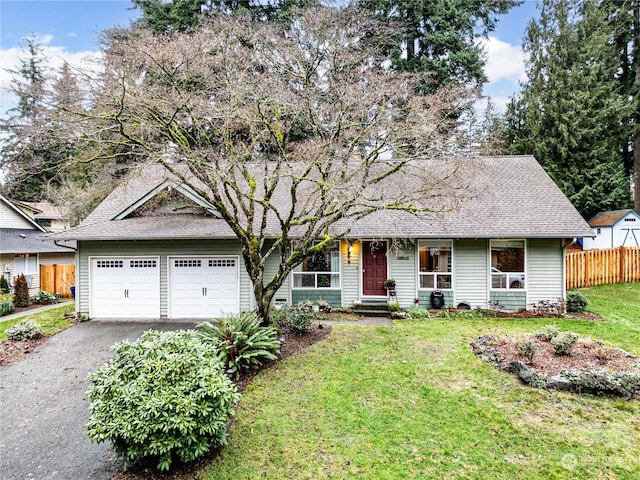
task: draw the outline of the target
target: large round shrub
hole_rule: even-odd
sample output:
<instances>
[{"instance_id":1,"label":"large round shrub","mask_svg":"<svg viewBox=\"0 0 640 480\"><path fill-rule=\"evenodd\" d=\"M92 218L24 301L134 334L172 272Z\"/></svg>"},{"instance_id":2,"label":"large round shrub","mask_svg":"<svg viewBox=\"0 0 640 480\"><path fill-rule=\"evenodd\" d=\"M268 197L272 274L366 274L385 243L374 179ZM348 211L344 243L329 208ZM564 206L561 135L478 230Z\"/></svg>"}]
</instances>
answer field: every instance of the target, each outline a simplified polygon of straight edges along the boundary
<instances>
[{"instance_id":1,"label":"large round shrub","mask_svg":"<svg viewBox=\"0 0 640 480\"><path fill-rule=\"evenodd\" d=\"M234 404L240 399L236 387L225 374L221 362L206 344L192 331L161 332L148 330L138 341L117 343L114 358L90 375L91 384L88 394L91 415L85 428L87 436L94 442L111 441L125 468L133 461L146 457L156 461L158 470L168 470L173 460L185 462L201 457L214 447L226 445L226 422L234 413Z\"/></svg>"}]
</instances>

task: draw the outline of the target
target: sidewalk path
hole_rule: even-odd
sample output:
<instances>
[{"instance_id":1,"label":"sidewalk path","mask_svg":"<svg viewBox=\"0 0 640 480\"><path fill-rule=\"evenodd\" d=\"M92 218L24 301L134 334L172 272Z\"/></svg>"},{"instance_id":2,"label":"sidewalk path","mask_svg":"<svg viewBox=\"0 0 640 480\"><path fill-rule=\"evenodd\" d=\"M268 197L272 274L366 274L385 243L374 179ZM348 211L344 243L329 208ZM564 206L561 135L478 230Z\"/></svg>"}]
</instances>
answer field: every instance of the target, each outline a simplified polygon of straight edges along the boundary
<instances>
[{"instance_id":1,"label":"sidewalk path","mask_svg":"<svg viewBox=\"0 0 640 480\"><path fill-rule=\"evenodd\" d=\"M78 324L55 335L20 361L0 368L0 479L5 480L41 479L80 480L104 480L112 478L119 466L109 443L93 444L85 438L83 428L88 418L88 403L85 394L89 386L87 375L113 356L112 345L121 340L135 340L147 329L172 330L180 328L192 328L194 324L162 322L111 322L91 321Z\"/></svg>"}]
</instances>

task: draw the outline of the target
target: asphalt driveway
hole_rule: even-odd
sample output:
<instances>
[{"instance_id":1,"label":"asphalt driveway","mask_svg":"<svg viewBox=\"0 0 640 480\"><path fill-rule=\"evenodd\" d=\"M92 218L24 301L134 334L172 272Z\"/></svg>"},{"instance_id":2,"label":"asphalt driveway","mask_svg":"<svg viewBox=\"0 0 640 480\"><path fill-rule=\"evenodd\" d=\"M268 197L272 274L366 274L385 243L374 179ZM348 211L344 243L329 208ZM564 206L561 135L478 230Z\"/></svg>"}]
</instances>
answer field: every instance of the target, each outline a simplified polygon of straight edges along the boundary
<instances>
[{"instance_id":1,"label":"asphalt driveway","mask_svg":"<svg viewBox=\"0 0 640 480\"><path fill-rule=\"evenodd\" d=\"M135 340L147 329L170 330L190 328L195 324L162 322L113 322L92 321L78 324L54 336L17 363L0 368L0 478L4 480L23 479L111 479L119 465L109 443L93 444L84 437L83 428L88 418L88 402L85 394L89 386L87 375L113 356L112 345L121 340Z\"/></svg>"}]
</instances>

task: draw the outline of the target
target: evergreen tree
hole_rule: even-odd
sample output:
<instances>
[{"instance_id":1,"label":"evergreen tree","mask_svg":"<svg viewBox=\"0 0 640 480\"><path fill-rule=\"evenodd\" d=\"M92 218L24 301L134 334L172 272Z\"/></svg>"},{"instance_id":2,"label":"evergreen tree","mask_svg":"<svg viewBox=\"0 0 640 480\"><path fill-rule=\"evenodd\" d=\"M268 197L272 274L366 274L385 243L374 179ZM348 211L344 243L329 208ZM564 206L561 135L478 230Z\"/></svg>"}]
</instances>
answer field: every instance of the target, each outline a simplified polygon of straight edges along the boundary
<instances>
[{"instance_id":1,"label":"evergreen tree","mask_svg":"<svg viewBox=\"0 0 640 480\"><path fill-rule=\"evenodd\" d=\"M431 1L411 0L406 1L390 0L359 0L358 4L364 9L374 13L384 23L395 22L397 26L395 35L389 38L385 37L374 39L389 50L395 68L402 71L421 72L432 72L431 81L424 87L429 91L451 83L480 84L487 80L484 71L484 54L478 40L495 29L498 16L506 13L514 6L520 3L516 0L435 0Z\"/></svg>"},{"instance_id":2,"label":"evergreen tree","mask_svg":"<svg viewBox=\"0 0 640 480\"><path fill-rule=\"evenodd\" d=\"M210 12L220 12L226 14L231 14L237 12L251 13L254 18L265 21L286 21L291 11L299 7L317 6L321 3L317 0L172 0L132 0L134 7L141 10L143 15L141 22L143 26L156 35L180 32L192 32L200 23L203 16Z\"/></svg>"},{"instance_id":3,"label":"evergreen tree","mask_svg":"<svg viewBox=\"0 0 640 480\"><path fill-rule=\"evenodd\" d=\"M513 100L508 111L509 131L513 152L533 154L586 219L599 211L627 207L630 203L630 187L620 149L621 138L625 137L627 127L620 121L630 114L630 106L617 78L619 65L611 31L607 26L606 13L597 0L544 0L539 21L529 23L523 48L528 58L526 65L528 79L519 97Z\"/></svg>"}]
</instances>

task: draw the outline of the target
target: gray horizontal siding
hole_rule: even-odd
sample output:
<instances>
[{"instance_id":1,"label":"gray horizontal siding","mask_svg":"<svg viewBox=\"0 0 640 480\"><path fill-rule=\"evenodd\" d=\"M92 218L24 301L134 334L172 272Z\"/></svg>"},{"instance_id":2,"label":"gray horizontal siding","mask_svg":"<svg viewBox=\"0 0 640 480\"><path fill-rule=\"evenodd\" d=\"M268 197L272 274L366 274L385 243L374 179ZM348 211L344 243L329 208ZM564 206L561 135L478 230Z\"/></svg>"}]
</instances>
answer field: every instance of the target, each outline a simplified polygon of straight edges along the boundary
<instances>
[{"instance_id":1,"label":"gray horizontal siding","mask_svg":"<svg viewBox=\"0 0 640 480\"><path fill-rule=\"evenodd\" d=\"M488 290L488 240L456 240L453 247L455 302L468 301L473 308L478 307L487 308Z\"/></svg>"},{"instance_id":2,"label":"gray horizontal siding","mask_svg":"<svg viewBox=\"0 0 640 480\"><path fill-rule=\"evenodd\" d=\"M528 241L527 272L527 277L528 303L536 303L542 300L552 300L564 297L564 253L562 247L562 241L558 239L534 239Z\"/></svg>"},{"instance_id":3,"label":"gray horizontal siding","mask_svg":"<svg viewBox=\"0 0 640 480\"><path fill-rule=\"evenodd\" d=\"M340 290L304 289L294 289L292 292L292 304L294 305L301 301L307 301L305 300L316 301L322 299L331 307L337 307L342 305L342 295Z\"/></svg>"},{"instance_id":4,"label":"gray horizontal siding","mask_svg":"<svg viewBox=\"0 0 640 480\"><path fill-rule=\"evenodd\" d=\"M490 297L491 307L495 306L495 302L498 302L501 309L512 310L524 309L527 305L527 293L524 291L492 291Z\"/></svg>"},{"instance_id":5,"label":"gray horizontal siding","mask_svg":"<svg viewBox=\"0 0 640 480\"><path fill-rule=\"evenodd\" d=\"M407 243L400 248L396 249L391 247L388 254L389 258L389 268L388 277L396 280L396 286L397 302L404 308L414 305L414 299L416 298L417 288L416 246L411 243Z\"/></svg>"}]
</instances>

